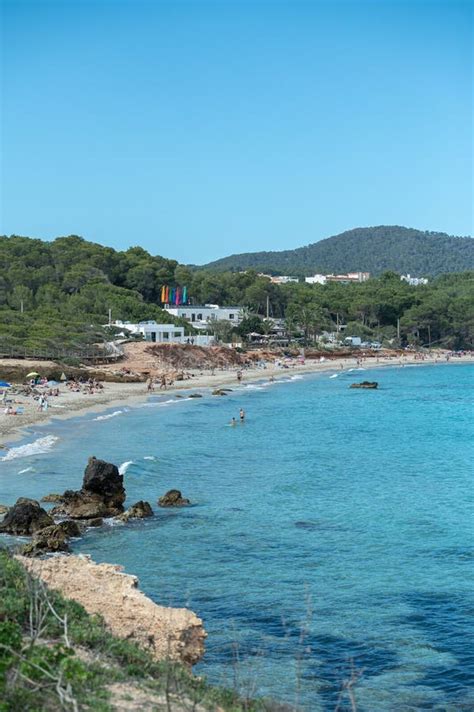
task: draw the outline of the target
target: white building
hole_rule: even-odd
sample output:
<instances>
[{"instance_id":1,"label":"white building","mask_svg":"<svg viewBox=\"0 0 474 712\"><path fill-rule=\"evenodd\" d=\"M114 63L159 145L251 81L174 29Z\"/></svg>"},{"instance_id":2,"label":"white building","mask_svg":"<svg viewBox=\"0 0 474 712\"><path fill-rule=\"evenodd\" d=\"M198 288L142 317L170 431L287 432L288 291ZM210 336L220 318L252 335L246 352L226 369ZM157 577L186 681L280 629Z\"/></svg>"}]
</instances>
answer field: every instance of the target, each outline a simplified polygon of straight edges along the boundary
<instances>
[{"instance_id":1,"label":"white building","mask_svg":"<svg viewBox=\"0 0 474 712\"><path fill-rule=\"evenodd\" d=\"M322 284L322 285L326 284L327 278L326 280L326 275L318 274L313 275L315 276L307 277L305 278L305 282L309 284Z\"/></svg>"},{"instance_id":2,"label":"white building","mask_svg":"<svg viewBox=\"0 0 474 712\"><path fill-rule=\"evenodd\" d=\"M315 274L314 276L305 278L305 282L311 284L327 284L328 282L349 283L361 283L367 281L370 277L370 273L366 272L349 272L351 273L339 274Z\"/></svg>"},{"instance_id":3,"label":"white building","mask_svg":"<svg viewBox=\"0 0 474 712\"><path fill-rule=\"evenodd\" d=\"M298 283L299 280L298 277L284 275L282 276L270 276L270 279L272 283L277 284Z\"/></svg>"},{"instance_id":4,"label":"white building","mask_svg":"<svg viewBox=\"0 0 474 712\"><path fill-rule=\"evenodd\" d=\"M413 286L417 286L424 285L428 284L428 280L427 278L417 277L413 277L409 274L405 275L401 275L400 279L403 281L406 281L409 285Z\"/></svg>"},{"instance_id":5,"label":"white building","mask_svg":"<svg viewBox=\"0 0 474 712\"><path fill-rule=\"evenodd\" d=\"M145 341L156 343L190 343L202 346L208 345L214 342L213 336L201 335L185 337L184 331L184 327L171 324L158 324L156 321L150 320L137 323L118 321L112 323L113 326L123 329L125 336L128 332L131 334L142 335Z\"/></svg>"},{"instance_id":6,"label":"white building","mask_svg":"<svg viewBox=\"0 0 474 712\"><path fill-rule=\"evenodd\" d=\"M150 320L137 323L118 321L113 322L113 326L115 326L136 335L141 334L146 341L157 343L169 342L182 343L184 339L184 327L171 324L158 324L155 320Z\"/></svg>"},{"instance_id":7,"label":"white building","mask_svg":"<svg viewBox=\"0 0 474 712\"><path fill-rule=\"evenodd\" d=\"M189 321L195 329L206 329L213 321L220 320L225 320L230 322L236 326L242 321L243 317L242 307L237 306L223 307L213 304L208 304L199 306L181 305L182 306L164 305L165 310L174 316L180 317Z\"/></svg>"}]
</instances>

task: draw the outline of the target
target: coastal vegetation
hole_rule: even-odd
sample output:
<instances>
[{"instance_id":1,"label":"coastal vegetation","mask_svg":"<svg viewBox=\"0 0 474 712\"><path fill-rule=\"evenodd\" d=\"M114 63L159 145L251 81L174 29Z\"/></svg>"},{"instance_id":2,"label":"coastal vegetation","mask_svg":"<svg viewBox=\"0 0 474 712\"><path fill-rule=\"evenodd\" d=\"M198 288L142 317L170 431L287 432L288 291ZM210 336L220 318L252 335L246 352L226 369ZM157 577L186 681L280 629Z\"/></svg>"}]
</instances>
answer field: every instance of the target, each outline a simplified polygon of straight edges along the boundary
<instances>
[{"instance_id":1,"label":"coastal vegetation","mask_svg":"<svg viewBox=\"0 0 474 712\"><path fill-rule=\"evenodd\" d=\"M274 274L311 275L315 273L338 273L352 271L367 271L376 276L388 270L404 273L433 276L447 272L460 272L474 269L474 241L468 237L454 237L443 233L424 231L398 226L379 226L364 228L357 228L303 247L291 250L235 254L210 263L204 268L219 271L254 269Z\"/></svg>"},{"instance_id":2,"label":"coastal vegetation","mask_svg":"<svg viewBox=\"0 0 474 712\"><path fill-rule=\"evenodd\" d=\"M133 642L114 637L108 630L100 617L89 615L82 606L46 588L42 582L30 575L8 550L0 548L0 711L7 712L21 710L71 710L92 709L98 712L106 712L117 707L117 697L127 695L129 700L141 700L144 709L159 709L183 712L199 709L208 710L220 709L226 712L263 712L282 708L264 700L251 700L241 697L234 691L211 687L202 677L195 677L184 666L168 661L158 662Z\"/></svg>"},{"instance_id":3,"label":"coastal vegetation","mask_svg":"<svg viewBox=\"0 0 474 712\"><path fill-rule=\"evenodd\" d=\"M242 306L245 314L243 322L233 331L228 324L216 324L216 335L223 341L231 339L233 333L244 339L250 332L269 333L269 325L264 316L284 319L287 333L310 343L326 332L339 332L343 324L345 334L377 339L393 345L439 345L451 348L472 348L474 340L474 318L472 310L474 272L443 274L431 279L427 285L410 286L395 272L388 271L363 283L312 285L301 282L278 285L251 269L244 272L194 270L173 260L151 255L138 246L122 252L90 242L76 236L62 237L50 242L24 237L0 237L0 351L7 356L21 350L41 350L54 356L54 352L68 350L80 356L87 348L113 338L114 330L107 326L109 318L136 321L153 318L159 323L183 323L188 333L192 333L191 325L169 314L160 301L162 286L186 286L191 304L213 303ZM447 259L446 268L454 264Z\"/></svg>"}]
</instances>

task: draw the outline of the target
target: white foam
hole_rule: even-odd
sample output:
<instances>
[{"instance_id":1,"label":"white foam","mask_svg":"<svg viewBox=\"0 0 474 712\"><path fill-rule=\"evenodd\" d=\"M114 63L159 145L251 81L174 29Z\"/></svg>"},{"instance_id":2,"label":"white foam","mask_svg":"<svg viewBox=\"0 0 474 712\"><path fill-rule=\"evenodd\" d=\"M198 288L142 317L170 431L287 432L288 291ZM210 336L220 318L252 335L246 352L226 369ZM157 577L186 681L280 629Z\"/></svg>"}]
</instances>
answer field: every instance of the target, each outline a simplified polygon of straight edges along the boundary
<instances>
[{"instance_id":1,"label":"white foam","mask_svg":"<svg viewBox=\"0 0 474 712\"><path fill-rule=\"evenodd\" d=\"M96 421L100 421L107 420L111 418L115 417L124 413L124 411L122 410L118 410L111 413L105 415L99 416L98 416L92 420Z\"/></svg>"},{"instance_id":2,"label":"white foam","mask_svg":"<svg viewBox=\"0 0 474 712\"><path fill-rule=\"evenodd\" d=\"M154 456L144 456L144 458L142 459L146 460L155 461L157 458Z\"/></svg>"},{"instance_id":3,"label":"white foam","mask_svg":"<svg viewBox=\"0 0 474 712\"><path fill-rule=\"evenodd\" d=\"M40 438L30 443L10 449L6 455L2 458L0 458L1 461L9 461L14 459L27 457L37 455L44 454L50 451L59 438L57 436L50 435Z\"/></svg>"},{"instance_id":4,"label":"white foam","mask_svg":"<svg viewBox=\"0 0 474 712\"><path fill-rule=\"evenodd\" d=\"M302 380L303 378L303 376L301 375L294 375L292 376L291 376L290 380L294 381L295 380Z\"/></svg>"},{"instance_id":5,"label":"white foam","mask_svg":"<svg viewBox=\"0 0 474 712\"><path fill-rule=\"evenodd\" d=\"M337 373L336 374L332 374L332 375L328 377L331 379L336 378L340 375Z\"/></svg>"},{"instance_id":6,"label":"white foam","mask_svg":"<svg viewBox=\"0 0 474 712\"><path fill-rule=\"evenodd\" d=\"M175 404L195 399L188 397L184 397L179 399L169 399L165 401L155 401L144 403L141 407L147 408L166 407Z\"/></svg>"},{"instance_id":7,"label":"white foam","mask_svg":"<svg viewBox=\"0 0 474 712\"><path fill-rule=\"evenodd\" d=\"M129 467L133 464L134 464L134 461L126 461L120 465L118 469L120 475L124 475L127 471Z\"/></svg>"},{"instance_id":8,"label":"white foam","mask_svg":"<svg viewBox=\"0 0 474 712\"><path fill-rule=\"evenodd\" d=\"M170 399L166 401L162 402L161 402L157 405L161 406L167 406L173 404L175 404L191 400L195 400L194 399L189 397L184 397L186 398L176 399Z\"/></svg>"},{"instance_id":9,"label":"white foam","mask_svg":"<svg viewBox=\"0 0 474 712\"><path fill-rule=\"evenodd\" d=\"M30 471L34 471L34 468L32 467L28 467L19 471L18 474L22 474L26 473Z\"/></svg>"}]
</instances>

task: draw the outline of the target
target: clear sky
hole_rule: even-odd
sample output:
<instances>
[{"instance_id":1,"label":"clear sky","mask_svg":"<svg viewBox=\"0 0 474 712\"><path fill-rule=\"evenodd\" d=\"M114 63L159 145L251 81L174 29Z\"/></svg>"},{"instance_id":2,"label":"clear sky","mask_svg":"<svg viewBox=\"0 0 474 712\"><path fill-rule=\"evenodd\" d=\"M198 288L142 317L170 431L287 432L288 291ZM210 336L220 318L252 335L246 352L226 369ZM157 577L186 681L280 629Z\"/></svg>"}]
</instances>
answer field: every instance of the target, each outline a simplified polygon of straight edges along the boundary
<instances>
[{"instance_id":1,"label":"clear sky","mask_svg":"<svg viewBox=\"0 0 474 712\"><path fill-rule=\"evenodd\" d=\"M193 0L189 2L149 0L2 0L2 187L0 232L46 238L74 234L121 249L138 244L154 253L197 264L235 252L298 247L356 226L396 224L463 235L472 234L472 3L458 0L311 0Z\"/></svg>"}]
</instances>

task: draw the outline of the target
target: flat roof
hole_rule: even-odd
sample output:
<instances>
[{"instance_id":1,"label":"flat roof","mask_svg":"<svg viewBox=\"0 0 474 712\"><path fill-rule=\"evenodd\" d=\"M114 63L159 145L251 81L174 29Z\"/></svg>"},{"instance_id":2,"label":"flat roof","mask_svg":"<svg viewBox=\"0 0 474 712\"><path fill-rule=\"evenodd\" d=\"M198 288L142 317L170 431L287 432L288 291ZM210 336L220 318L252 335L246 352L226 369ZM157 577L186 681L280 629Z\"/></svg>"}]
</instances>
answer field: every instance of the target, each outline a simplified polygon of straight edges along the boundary
<instances>
[{"instance_id":1,"label":"flat roof","mask_svg":"<svg viewBox=\"0 0 474 712\"><path fill-rule=\"evenodd\" d=\"M220 306L198 305L173 305L165 305L165 308L169 309L173 308L174 309L189 309L193 310L202 309L214 310L218 309L235 310L240 310L244 308L241 306Z\"/></svg>"}]
</instances>

